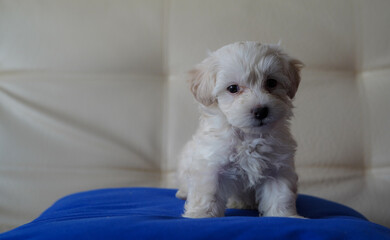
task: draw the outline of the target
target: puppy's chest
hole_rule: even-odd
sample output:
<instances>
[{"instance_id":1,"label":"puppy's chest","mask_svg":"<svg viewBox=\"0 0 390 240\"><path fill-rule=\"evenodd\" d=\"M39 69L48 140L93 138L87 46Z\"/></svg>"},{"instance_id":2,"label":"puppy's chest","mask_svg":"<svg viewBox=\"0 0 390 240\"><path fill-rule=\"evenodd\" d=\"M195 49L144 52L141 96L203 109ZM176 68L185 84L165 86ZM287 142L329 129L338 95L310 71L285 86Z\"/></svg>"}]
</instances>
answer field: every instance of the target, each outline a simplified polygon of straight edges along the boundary
<instances>
[{"instance_id":1,"label":"puppy's chest","mask_svg":"<svg viewBox=\"0 0 390 240\"><path fill-rule=\"evenodd\" d=\"M271 177L275 175L278 169L284 165L283 160L286 156L278 151L277 145L270 143L267 139L260 138L256 139L236 141L232 147L226 163L221 170L221 174L224 176L234 180L245 181L250 185L254 185L263 179Z\"/></svg>"}]
</instances>

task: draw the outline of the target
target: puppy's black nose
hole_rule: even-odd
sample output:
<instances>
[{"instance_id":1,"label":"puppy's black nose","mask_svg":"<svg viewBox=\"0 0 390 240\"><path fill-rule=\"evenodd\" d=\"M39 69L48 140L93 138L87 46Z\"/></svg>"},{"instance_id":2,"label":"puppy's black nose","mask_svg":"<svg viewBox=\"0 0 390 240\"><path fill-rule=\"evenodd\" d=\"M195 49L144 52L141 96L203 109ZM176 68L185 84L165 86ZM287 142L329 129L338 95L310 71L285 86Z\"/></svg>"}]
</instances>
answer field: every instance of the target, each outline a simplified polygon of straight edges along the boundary
<instances>
[{"instance_id":1,"label":"puppy's black nose","mask_svg":"<svg viewBox=\"0 0 390 240\"><path fill-rule=\"evenodd\" d=\"M254 109L253 113L256 119L261 120L262 120L268 116L269 111L268 107L261 107L263 108L258 108Z\"/></svg>"}]
</instances>

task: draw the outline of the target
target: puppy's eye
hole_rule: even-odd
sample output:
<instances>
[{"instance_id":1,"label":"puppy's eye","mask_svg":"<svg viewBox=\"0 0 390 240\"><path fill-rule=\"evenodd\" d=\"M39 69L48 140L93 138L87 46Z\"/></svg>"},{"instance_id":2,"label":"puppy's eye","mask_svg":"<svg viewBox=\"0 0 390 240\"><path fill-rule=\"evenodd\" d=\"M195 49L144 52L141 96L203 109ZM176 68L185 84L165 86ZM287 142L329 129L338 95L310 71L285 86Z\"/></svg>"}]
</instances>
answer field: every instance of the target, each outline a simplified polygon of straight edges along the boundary
<instances>
[{"instance_id":1,"label":"puppy's eye","mask_svg":"<svg viewBox=\"0 0 390 240\"><path fill-rule=\"evenodd\" d=\"M227 90L231 93L236 93L240 90L238 85L229 85L231 86L227 87Z\"/></svg>"},{"instance_id":2,"label":"puppy's eye","mask_svg":"<svg viewBox=\"0 0 390 240\"><path fill-rule=\"evenodd\" d=\"M267 79L266 82L266 88L270 90L274 89L274 87L275 89L278 83L275 79Z\"/></svg>"}]
</instances>

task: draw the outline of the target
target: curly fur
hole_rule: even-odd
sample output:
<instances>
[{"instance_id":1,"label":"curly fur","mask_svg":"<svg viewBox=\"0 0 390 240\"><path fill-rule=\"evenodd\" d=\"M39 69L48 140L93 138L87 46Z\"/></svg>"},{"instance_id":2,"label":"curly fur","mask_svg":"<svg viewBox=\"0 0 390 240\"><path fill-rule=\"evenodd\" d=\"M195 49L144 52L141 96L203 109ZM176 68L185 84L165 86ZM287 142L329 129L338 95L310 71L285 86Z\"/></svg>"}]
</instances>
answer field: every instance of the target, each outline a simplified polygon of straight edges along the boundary
<instances>
[{"instance_id":1,"label":"curly fur","mask_svg":"<svg viewBox=\"0 0 390 240\"><path fill-rule=\"evenodd\" d=\"M191 90L195 98L200 104L201 117L199 127L192 139L185 146L180 156L178 175L179 186L178 197L186 200L184 216L189 218L222 217L226 207L257 208L262 216L275 216L298 217L295 205L298 179L294 166L294 157L296 144L290 132L289 121L292 116L292 100L299 86L301 62L288 56L278 45L266 45L255 42L241 42L228 45L212 53L190 73ZM254 108L268 107L269 113L265 118L260 120L254 117ZM265 83L269 78L277 81L276 87L269 89ZM231 85L239 85L239 92L233 93L226 90Z\"/></svg>"}]
</instances>

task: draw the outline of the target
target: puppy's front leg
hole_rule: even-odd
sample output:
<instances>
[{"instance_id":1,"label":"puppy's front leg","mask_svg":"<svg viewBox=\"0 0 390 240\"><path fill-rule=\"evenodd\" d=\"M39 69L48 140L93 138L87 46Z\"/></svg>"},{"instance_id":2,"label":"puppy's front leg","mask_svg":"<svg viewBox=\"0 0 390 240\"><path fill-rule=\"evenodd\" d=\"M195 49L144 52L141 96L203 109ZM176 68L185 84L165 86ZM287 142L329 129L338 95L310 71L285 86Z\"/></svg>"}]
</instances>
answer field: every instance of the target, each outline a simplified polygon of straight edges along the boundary
<instances>
[{"instance_id":1,"label":"puppy's front leg","mask_svg":"<svg viewBox=\"0 0 390 240\"><path fill-rule=\"evenodd\" d=\"M226 204L226 197L219 191L218 180L218 175L214 172L206 171L201 174L197 174L191 178L190 183L189 190L185 207L185 212L182 217L193 218L201 218L216 217L220 217L224 216L224 212Z\"/></svg>"},{"instance_id":2,"label":"puppy's front leg","mask_svg":"<svg viewBox=\"0 0 390 240\"><path fill-rule=\"evenodd\" d=\"M294 171L289 171L274 178L267 179L263 184L256 189L256 198L259 203L258 209L260 213L260 215L265 216L293 217L300 217L297 213L296 206L297 176Z\"/></svg>"}]
</instances>

